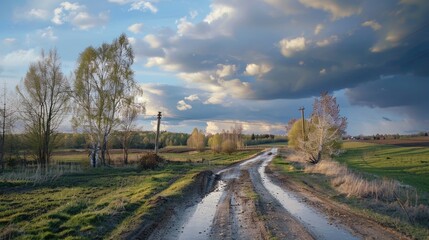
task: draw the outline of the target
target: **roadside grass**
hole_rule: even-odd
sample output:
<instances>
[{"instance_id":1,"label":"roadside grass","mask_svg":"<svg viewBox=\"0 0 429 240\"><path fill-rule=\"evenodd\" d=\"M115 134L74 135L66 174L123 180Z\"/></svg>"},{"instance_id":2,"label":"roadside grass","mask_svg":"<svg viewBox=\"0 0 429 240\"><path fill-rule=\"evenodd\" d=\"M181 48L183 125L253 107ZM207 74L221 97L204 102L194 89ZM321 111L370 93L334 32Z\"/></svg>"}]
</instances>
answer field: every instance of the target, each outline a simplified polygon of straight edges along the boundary
<instances>
[{"instance_id":1,"label":"roadside grass","mask_svg":"<svg viewBox=\"0 0 429 240\"><path fill-rule=\"evenodd\" d=\"M429 193L429 147L400 147L389 145L381 145L369 143L355 142L345 142L343 146L346 152L334 159L341 163L345 163L349 168L357 170L360 172L366 173L388 178L395 179L405 184L410 185L416 188L421 192Z\"/></svg>"},{"instance_id":2,"label":"roadside grass","mask_svg":"<svg viewBox=\"0 0 429 240\"><path fill-rule=\"evenodd\" d=\"M416 239L429 239L429 208L427 202L427 192L419 188L419 193L412 187L408 187L394 180L396 176L391 173L385 174L383 169L388 164L374 165L380 168L368 170L368 163L362 163L354 160L352 156L358 157L363 156L366 161L377 161L367 156L379 157L382 152L390 154L388 160L399 161L399 163L390 163L398 168L404 165L408 166L411 164L404 164L403 158L407 157L405 150L412 153L411 158L418 162L428 156L425 149L402 149L392 146L383 146L364 143L346 143L348 158L341 156L346 164L352 161L354 167L349 169L344 165L335 161L325 160L316 165L306 164L296 155L283 154L286 158L278 156L274 159L272 165L276 170L294 181L334 200L348 204L355 213L367 216L386 226L394 228L403 233ZM400 179L407 179L403 171ZM414 183L417 181L411 181L407 183Z\"/></svg>"},{"instance_id":3,"label":"roadside grass","mask_svg":"<svg viewBox=\"0 0 429 240\"><path fill-rule=\"evenodd\" d=\"M134 166L111 168L81 169L83 171L72 173L66 173L54 179L48 181L36 182L30 179L0 179L0 239L98 239L106 238L112 236L121 236L122 233L131 232L142 223L142 219L157 219L156 200L159 196L177 198L182 197L183 191L193 180L194 176L204 170L230 164L250 157L256 151L248 151L229 155L218 155L206 153L197 154L196 159L203 157L214 164L213 165L182 162L170 162L163 167L154 170L140 171ZM67 159L73 159L73 154L68 154ZM76 153L77 160L83 153Z\"/></svg>"}]
</instances>

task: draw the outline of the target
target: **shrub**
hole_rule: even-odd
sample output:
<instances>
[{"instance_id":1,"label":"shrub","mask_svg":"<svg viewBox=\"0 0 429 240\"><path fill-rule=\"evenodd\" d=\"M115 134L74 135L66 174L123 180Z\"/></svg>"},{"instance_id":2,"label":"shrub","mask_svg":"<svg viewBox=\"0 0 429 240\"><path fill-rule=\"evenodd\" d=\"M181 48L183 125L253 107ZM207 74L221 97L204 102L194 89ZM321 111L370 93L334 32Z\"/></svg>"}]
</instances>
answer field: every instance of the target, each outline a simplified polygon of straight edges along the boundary
<instances>
[{"instance_id":1,"label":"shrub","mask_svg":"<svg viewBox=\"0 0 429 240\"><path fill-rule=\"evenodd\" d=\"M223 141L222 146L221 144L222 152L230 154L234 152L237 148L236 142L235 144L232 140L227 139L229 140L227 140Z\"/></svg>"},{"instance_id":2,"label":"shrub","mask_svg":"<svg viewBox=\"0 0 429 240\"><path fill-rule=\"evenodd\" d=\"M145 153L139 160L139 169L142 170L150 169L154 169L162 165L165 161L163 158L158 155L154 153Z\"/></svg>"}]
</instances>

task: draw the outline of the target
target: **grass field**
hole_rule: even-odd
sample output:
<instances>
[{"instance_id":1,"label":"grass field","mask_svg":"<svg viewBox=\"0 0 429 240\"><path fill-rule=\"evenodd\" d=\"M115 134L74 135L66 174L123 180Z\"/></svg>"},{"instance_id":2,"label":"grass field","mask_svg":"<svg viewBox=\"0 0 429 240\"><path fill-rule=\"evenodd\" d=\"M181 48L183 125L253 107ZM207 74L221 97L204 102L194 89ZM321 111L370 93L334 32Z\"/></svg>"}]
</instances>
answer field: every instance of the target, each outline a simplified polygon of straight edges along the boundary
<instances>
[{"instance_id":1,"label":"grass field","mask_svg":"<svg viewBox=\"0 0 429 240\"><path fill-rule=\"evenodd\" d=\"M180 153L159 153L163 158L174 161L185 162L203 162L209 164L223 165L228 164L232 162L246 158L251 154L256 154L260 150L256 150L252 150L242 151L238 151L230 155L222 153L214 153L210 151L199 152L195 151Z\"/></svg>"},{"instance_id":2,"label":"grass field","mask_svg":"<svg viewBox=\"0 0 429 240\"><path fill-rule=\"evenodd\" d=\"M347 164L349 168L363 172L389 178L396 179L404 183L415 187L419 190L429 193L429 147L403 147L388 145L382 145L370 143L354 142L345 142L343 147L347 151L335 159L338 161Z\"/></svg>"},{"instance_id":3,"label":"grass field","mask_svg":"<svg viewBox=\"0 0 429 240\"><path fill-rule=\"evenodd\" d=\"M118 236L123 232L131 231L130 227L143 216L149 214L155 198L160 196L167 197L178 197L198 172L214 167L205 163L170 163L160 169L139 172L136 167L86 169L79 173L66 174L53 181L35 184L31 182L0 180L0 239L14 238L19 239L100 239L112 236ZM230 155L205 153L195 153L191 155L193 159L205 158L216 166L231 164L249 157L257 152L248 151L235 153ZM180 153L167 155L169 157L180 158ZM73 160L73 154L69 154L66 159ZM81 157L82 153L76 153L76 160Z\"/></svg>"},{"instance_id":4,"label":"grass field","mask_svg":"<svg viewBox=\"0 0 429 240\"><path fill-rule=\"evenodd\" d=\"M344 146L347 152L338 157L337 161L344 163L348 168L352 169L356 176L365 175L362 179L366 179L370 182L377 180L384 182L383 176L389 184L391 179L399 180L420 190L417 199L412 190L410 197L407 192L405 196L394 189L387 189L386 192L395 190L396 198L390 201L384 202L381 197L377 195L377 202L371 195L357 196L353 194L349 195L340 191L343 186L347 187L347 181L340 185L334 182L336 177L328 172L339 174L338 179L341 179L341 174L348 171L340 171L341 165L334 161L323 161L316 166L302 162L298 154L290 156L291 151L285 149L279 151L281 155L274 158L271 165L274 170L286 176L303 188L307 188L336 201L349 205L352 211L379 222L383 225L394 228L414 239L429 239L429 215L427 210L429 205L428 188L429 172L428 168L429 148L415 147L401 147L358 142L346 142ZM331 166L324 173L308 170L314 167L325 166ZM365 186L364 181L351 182L350 187ZM354 178L353 174L348 174L346 177ZM327 162L339 165L335 167Z\"/></svg>"}]
</instances>

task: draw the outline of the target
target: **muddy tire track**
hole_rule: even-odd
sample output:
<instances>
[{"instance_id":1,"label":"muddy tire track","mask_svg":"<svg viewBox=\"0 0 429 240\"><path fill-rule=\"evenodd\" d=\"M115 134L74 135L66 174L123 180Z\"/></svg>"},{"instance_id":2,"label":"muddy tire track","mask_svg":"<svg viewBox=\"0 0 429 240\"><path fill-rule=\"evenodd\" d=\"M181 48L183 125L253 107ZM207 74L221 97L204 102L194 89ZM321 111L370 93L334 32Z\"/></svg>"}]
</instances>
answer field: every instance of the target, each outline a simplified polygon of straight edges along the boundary
<instances>
[{"instance_id":1,"label":"muddy tire track","mask_svg":"<svg viewBox=\"0 0 429 240\"><path fill-rule=\"evenodd\" d=\"M149 236L145 237L151 239L271 239L404 239L401 235L384 228L361 216L347 213L346 209L338 211L340 214L332 214L337 204L327 199L319 198L317 193L302 190L300 186L288 181L281 175L273 173L267 165L274 157L268 151L261 155L237 165L232 166L218 172L215 176L219 180L214 191L199 200L191 196L186 200L187 204L178 204L174 211L174 217L160 226ZM301 212L311 212L310 217L301 215ZM284 200L292 196L290 200ZM316 219L314 223L312 215ZM357 227L354 223L359 223Z\"/></svg>"}]
</instances>

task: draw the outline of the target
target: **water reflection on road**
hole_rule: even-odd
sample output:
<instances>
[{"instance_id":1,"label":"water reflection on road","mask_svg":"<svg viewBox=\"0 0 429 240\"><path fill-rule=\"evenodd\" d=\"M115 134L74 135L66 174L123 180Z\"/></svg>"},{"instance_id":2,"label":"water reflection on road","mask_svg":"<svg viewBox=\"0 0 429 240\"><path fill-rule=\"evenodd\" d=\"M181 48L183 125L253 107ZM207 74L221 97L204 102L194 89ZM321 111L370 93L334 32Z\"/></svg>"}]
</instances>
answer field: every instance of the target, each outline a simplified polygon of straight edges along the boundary
<instances>
[{"instance_id":1,"label":"water reflection on road","mask_svg":"<svg viewBox=\"0 0 429 240\"><path fill-rule=\"evenodd\" d=\"M316 239L359 239L344 229L330 223L326 216L299 199L295 194L280 187L273 183L267 176L265 172L265 168L272 160L274 155L273 155L266 158L259 168L258 171L262 179L262 182L264 186L273 196L276 199L281 203L283 207L303 224L313 234ZM277 149L273 149L273 153L276 153Z\"/></svg>"},{"instance_id":2,"label":"water reflection on road","mask_svg":"<svg viewBox=\"0 0 429 240\"><path fill-rule=\"evenodd\" d=\"M300 201L298 197L293 193L282 188L273 183L267 176L265 172L265 168L277 153L277 149L271 149L272 154L265 153L261 155L246 161L240 164L223 170L217 173L222 178L218 182L215 190L206 196L196 205L188 209L184 215L187 216L181 227L177 229L176 235L177 239L187 240L194 239L206 239L210 238L212 225L217 209L218 205L221 201L230 180L232 179L239 178L241 169L248 167L258 167L258 172L262 180L262 184L277 201L290 213L306 227L316 239L359 239L340 227L329 222L326 216L320 212L314 209L304 202Z\"/></svg>"}]
</instances>

